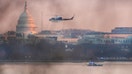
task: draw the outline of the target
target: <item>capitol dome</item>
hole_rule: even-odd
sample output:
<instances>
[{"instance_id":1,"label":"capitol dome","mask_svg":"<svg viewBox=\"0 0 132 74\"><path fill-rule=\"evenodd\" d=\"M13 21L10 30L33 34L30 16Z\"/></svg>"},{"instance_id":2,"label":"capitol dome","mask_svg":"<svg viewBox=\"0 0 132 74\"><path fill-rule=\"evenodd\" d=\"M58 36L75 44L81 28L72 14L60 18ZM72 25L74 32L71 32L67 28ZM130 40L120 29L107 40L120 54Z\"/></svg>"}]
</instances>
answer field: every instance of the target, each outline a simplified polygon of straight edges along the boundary
<instances>
[{"instance_id":1,"label":"capitol dome","mask_svg":"<svg viewBox=\"0 0 132 74\"><path fill-rule=\"evenodd\" d=\"M27 2L25 2L25 5L23 13L20 15L17 26L16 27L16 32L19 33L33 34L37 33L36 32L36 28L37 28L32 17L28 11L27 6Z\"/></svg>"}]
</instances>

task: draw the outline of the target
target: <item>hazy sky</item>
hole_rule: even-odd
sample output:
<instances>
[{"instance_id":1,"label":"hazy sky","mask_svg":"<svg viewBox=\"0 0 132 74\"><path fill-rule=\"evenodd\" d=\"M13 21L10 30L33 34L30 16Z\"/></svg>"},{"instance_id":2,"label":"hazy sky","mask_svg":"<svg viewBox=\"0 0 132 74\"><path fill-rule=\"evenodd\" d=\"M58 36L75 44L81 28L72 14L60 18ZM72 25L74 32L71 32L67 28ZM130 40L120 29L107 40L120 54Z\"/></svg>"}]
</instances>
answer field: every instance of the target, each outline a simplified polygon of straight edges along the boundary
<instances>
[{"instance_id":1,"label":"hazy sky","mask_svg":"<svg viewBox=\"0 0 132 74\"><path fill-rule=\"evenodd\" d=\"M42 17L43 25L43 29L46 30L50 29L55 30L72 28L71 29L77 28L78 29L88 29L98 31L105 31L109 32L112 29L118 26L119 27L132 27L132 0L27 0L28 4L28 8L35 21L35 22L39 29L40 31L41 21L41 15L43 15ZM4 32L8 30L15 30L17 23L17 21L20 15L23 11L24 5L24 0L0 0L0 32ZM72 17L74 14L75 16L74 20L70 21L61 22L57 23L50 22L49 19L55 15L59 15L65 17L65 18Z\"/></svg>"}]
</instances>

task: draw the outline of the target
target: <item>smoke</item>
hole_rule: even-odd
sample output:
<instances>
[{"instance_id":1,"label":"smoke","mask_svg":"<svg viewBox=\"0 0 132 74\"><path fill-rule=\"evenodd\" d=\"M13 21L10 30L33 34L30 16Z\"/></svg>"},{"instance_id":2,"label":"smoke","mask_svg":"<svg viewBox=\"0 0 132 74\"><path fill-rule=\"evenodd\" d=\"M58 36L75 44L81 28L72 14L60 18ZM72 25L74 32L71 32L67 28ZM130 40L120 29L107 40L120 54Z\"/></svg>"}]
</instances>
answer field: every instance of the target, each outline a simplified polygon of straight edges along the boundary
<instances>
[{"instance_id":1,"label":"smoke","mask_svg":"<svg viewBox=\"0 0 132 74\"><path fill-rule=\"evenodd\" d=\"M71 0L73 1L69 0L27 0L28 4L28 8L35 21L39 31L42 23L40 22L43 21L43 29L46 30L55 30L72 28L73 30L74 28L81 29L89 29L97 31L110 31L115 27L131 27L132 22L131 21L132 5L132 1L130 0ZM9 30L14 30L16 29L17 21L18 20L20 15L23 11L24 4L24 0L11 0L13 1L5 0L0 0L0 23L1 21L0 27L0 31L1 33L5 32ZM50 18L56 16L54 15L59 15L65 18L69 18L75 15L75 16L74 20L70 21L61 22L57 23L53 23L49 21ZM42 16L42 20L41 18Z\"/></svg>"}]
</instances>

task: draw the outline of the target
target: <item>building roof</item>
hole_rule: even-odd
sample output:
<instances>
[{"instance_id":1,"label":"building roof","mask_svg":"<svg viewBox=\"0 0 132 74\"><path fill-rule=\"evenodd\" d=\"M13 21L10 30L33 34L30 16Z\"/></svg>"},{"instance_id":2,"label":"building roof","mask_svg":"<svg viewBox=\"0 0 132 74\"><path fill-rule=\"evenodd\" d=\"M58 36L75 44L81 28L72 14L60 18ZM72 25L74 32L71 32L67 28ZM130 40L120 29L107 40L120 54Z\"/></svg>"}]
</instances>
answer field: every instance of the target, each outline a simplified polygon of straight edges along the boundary
<instances>
[{"instance_id":1,"label":"building roof","mask_svg":"<svg viewBox=\"0 0 132 74\"><path fill-rule=\"evenodd\" d=\"M32 17L27 8L27 2L25 2L25 5L23 13L21 14L18 21L18 25L16 26L21 27L36 27L36 24L35 26L34 21Z\"/></svg>"}]
</instances>

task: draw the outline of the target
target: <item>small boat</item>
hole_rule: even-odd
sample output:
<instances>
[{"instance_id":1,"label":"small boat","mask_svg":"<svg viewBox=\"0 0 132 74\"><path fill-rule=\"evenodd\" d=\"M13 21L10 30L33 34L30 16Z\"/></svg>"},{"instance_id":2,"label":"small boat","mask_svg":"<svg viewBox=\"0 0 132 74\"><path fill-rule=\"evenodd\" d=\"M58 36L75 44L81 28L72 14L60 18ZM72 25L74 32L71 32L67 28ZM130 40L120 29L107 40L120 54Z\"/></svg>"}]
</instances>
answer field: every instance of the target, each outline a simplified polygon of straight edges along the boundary
<instances>
[{"instance_id":1,"label":"small boat","mask_svg":"<svg viewBox=\"0 0 132 74\"><path fill-rule=\"evenodd\" d=\"M95 62L91 62L91 60L88 64L88 66L103 66L103 64L96 64Z\"/></svg>"}]
</instances>

